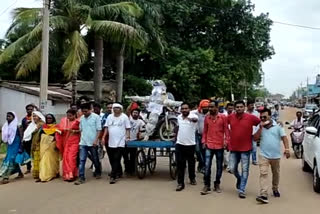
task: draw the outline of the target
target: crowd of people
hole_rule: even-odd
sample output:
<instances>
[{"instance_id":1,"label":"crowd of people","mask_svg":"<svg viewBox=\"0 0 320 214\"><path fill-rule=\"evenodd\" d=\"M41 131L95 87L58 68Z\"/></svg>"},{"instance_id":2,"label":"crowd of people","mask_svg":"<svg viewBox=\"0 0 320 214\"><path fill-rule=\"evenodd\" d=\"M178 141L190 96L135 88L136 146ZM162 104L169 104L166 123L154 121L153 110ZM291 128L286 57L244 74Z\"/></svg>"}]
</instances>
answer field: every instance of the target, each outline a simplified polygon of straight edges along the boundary
<instances>
[{"instance_id":1,"label":"crowd of people","mask_svg":"<svg viewBox=\"0 0 320 214\"><path fill-rule=\"evenodd\" d=\"M122 157L124 161L125 173L131 175L135 173L135 163L136 149L126 147L127 142L143 139L145 123L141 116L138 104L131 105L125 112L121 103L107 103L105 112L101 113L101 106L97 103L91 103L85 99L78 105L72 104L64 117L58 122L53 114L44 115L32 104L26 106L26 115L19 125L19 120L14 112L7 112L7 121L2 128L2 141L7 144L7 153L0 169L0 175L3 179L1 184L7 184L11 175L18 174L17 179L22 179L25 174L31 173L36 182L47 182L60 176L60 165L62 165L62 179L80 186L86 181L85 169L87 158L92 162L93 176L97 179L101 179L102 167L100 156L101 150L107 153L111 169L109 183L114 184L123 176ZM246 105L243 101L227 104L224 110L219 109L219 102L214 100L202 100L197 109L193 110L189 103L183 103L180 108L180 114L178 118L178 128L176 132L176 142L175 146L177 165L177 179L178 185L175 191L182 191L185 187L185 172L188 165L188 173L191 185L196 185L196 159L198 162L197 171L204 174L203 179L204 186L200 195L206 195L211 192L211 170L214 155L216 160L216 175L212 189L218 193L222 193L221 182L224 168L236 177L236 187L240 198L246 198L246 187L250 169L250 160L252 156L252 164L260 166L260 193L256 200L262 203L268 203L268 170L271 165L273 177L272 188L274 197L280 197L279 187L281 150L281 140L284 144L286 158L290 157L288 141L283 128L278 124L279 112L273 113L268 108L260 108L258 113L255 109L254 102L248 101ZM257 141L261 146L257 156ZM27 170L23 173L20 168L25 165ZM237 168L240 163L241 173Z\"/></svg>"}]
</instances>

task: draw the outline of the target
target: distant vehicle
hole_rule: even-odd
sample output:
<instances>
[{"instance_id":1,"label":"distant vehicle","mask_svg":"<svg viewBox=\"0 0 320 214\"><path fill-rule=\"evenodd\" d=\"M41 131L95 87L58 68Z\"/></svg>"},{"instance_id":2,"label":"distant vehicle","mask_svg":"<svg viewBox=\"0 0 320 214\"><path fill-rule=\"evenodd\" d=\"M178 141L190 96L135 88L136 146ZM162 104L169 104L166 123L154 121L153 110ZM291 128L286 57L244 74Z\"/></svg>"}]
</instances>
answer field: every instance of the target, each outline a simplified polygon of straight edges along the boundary
<instances>
[{"instance_id":1,"label":"distant vehicle","mask_svg":"<svg viewBox=\"0 0 320 214\"><path fill-rule=\"evenodd\" d=\"M303 145L302 164L302 170L306 172L311 171L313 172L313 188L315 192L320 193L320 160L320 132L317 130L320 130L320 115L316 113L309 121L308 127L306 129L304 140L302 144Z\"/></svg>"},{"instance_id":2,"label":"distant vehicle","mask_svg":"<svg viewBox=\"0 0 320 214\"><path fill-rule=\"evenodd\" d=\"M303 113L303 117L305 118L310 117L313 113L318 111L319 108L318 107L316 104L306 104L302 111Z\"/></svg>"}]
</instances>

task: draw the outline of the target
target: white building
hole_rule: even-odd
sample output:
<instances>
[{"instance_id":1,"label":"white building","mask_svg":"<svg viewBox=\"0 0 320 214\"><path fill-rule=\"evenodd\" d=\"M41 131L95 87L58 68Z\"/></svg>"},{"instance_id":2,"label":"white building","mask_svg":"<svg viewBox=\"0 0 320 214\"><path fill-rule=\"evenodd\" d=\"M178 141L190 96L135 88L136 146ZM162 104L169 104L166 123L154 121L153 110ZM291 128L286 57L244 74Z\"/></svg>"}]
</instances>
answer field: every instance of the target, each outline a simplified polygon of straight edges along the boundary
<instances>
[{"instance_id":1,"label":"white building","mask_svg":"<svg viewBox=\"0 0 320 214\"><path fill-rule=\"evenodd\" d=\"M6 112L13 111L18 115L19 123L26 114L25 106L32 103L38 106L39 104L39 84L16 82L10 82L0 81L0 124L1 126L5 123L6 119ZM48 86L48 111L56 116L57 120L60 120L61 117L64 116L71 103L71 92L62 88L58 86Z\"/></svg>"}]
</instances>

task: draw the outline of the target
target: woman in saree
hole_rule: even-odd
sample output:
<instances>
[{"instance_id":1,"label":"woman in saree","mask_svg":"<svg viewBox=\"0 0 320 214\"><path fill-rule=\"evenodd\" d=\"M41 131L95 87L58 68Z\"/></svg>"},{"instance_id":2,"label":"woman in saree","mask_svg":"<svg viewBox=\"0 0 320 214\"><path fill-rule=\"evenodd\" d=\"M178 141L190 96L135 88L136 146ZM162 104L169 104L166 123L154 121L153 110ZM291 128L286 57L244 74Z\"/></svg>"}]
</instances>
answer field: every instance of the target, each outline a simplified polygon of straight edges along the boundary
<instances>
[{"instance_id":1,"label":"woman in saree","mask_svg":"<svg viewBox=\"0 0 320 214\"><path fill-rule=\"evenodd\" d=\"M42 127L41 135L40 148L40 166L39 177L41 181L42 182L46 182L51 180L54 178L59 177L59 151L56 146L55 134L58 131L55 117L51 114L47 114L45 118L46 118L46 122Z\"/></svg>"},{"instance_id":2,"label":"woman in saree","mask_svg":"<svg viewBox=\"0 0 320 214\"><path fill-rule=\"evenodd\" d=\"M80 122L76 119L77 111L71 109L67 111L67 117L62 118L60 123L58 126L61 134L56 133L57 146L60 151L62 155L63 162L62 167L63 165L63 179L70 182L75 181L78 175L77 157L79 150L79 145L80 137L79 126Z\"/></svg>"},{"instance_id":3,"label":"woman in saree","mask_svg":"<svg viewBox=\"0 0 320 214\"><path fill-rule=\"evenodd\" d=\"M31 140L32 141L31 148L31 155L33 164L32 175L36 182L40 182L39 175L40 154L40 142L41 138L42 126L45 122L45 118L42 113L38 111L34 111L32 114L32 121L27 128L24 133L23 137L23 141L26 142Z\"/></svg>"},{"instance_id":4,"label":"woman in saree","mask_svg":"<svg viewBox=\"0 0 320 214\"><path fill-rule=\"evenodd\" d=\"M25 177L24 176L19 165L16 161L16 156L18 155L21 142L20 132L18 126L18 119L15 113L13 112L8 112L6 118L7 121L2 128L2 141L7 144L7 151L6 156L2 163L0 170L0 177L3 177L2 184L6 184L9 183L9 176L18 173L17 179Z\"/></svg>"}]
</instances>

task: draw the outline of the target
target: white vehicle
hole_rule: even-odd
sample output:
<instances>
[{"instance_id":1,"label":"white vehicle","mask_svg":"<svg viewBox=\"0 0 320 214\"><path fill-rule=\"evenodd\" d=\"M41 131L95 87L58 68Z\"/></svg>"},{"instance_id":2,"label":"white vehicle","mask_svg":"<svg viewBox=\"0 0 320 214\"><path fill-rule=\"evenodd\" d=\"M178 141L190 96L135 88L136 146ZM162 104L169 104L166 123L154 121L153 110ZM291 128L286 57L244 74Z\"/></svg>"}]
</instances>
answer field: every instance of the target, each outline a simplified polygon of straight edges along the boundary
<instances>
[{"instance_id":1,"label":"white vehicle","mask_svg":"<svg viewBox=\"0 0 320 214\"><path fill-rule=\"evenodd\" d=\"M307 172L308 171L312 171L313 173L313 187L315 192L320 193L320 115L316 113L310 120L307 128L306 128L304 140L302 146L303 144L302 166L303 171Z\"/></svg>"},{"instance_id":2,"label":"white vehicle","mask_svg":"<svg viewBox=\"0 0 320 214\"><path fill-rule=\"evenodd\" d=\"M310 117L313 113L314 112L318 111L318 108L316 104L306 104L302 111L303 113L303 117L305 118Z\"/></svg>"}]
</instances>

